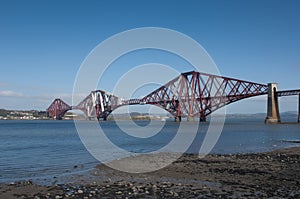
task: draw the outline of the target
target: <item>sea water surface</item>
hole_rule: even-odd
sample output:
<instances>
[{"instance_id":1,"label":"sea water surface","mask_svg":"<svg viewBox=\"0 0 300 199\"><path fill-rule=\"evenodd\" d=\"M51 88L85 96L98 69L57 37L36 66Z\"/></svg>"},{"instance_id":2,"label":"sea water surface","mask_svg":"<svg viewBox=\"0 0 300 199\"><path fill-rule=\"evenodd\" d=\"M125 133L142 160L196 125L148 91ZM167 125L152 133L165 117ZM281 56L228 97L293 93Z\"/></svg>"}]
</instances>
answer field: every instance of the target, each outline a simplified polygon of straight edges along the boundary
<instances>
[{"instance_id":1,"label":"sea water surface","mask_svg":"<svg viewBox=\"0 0 300 199\"><path fill-rule=\"evenodd\" d=\"M0 182L10 182L23 180L52 179L64 175L69 175L92 169L100 162L93 157L87 150L81 141L73 121L59 121L45 120L43 121L0 121ZM238 153L264 152L286 147L300 146L300 143L287 142L300 139L300 124L265 125L262 118L230 118L226 120L222 133L213 149L211 153L225 154ZM101 127L111 141L123 149L136 153L136 154L155 151L161 148L172 140L176 134L179 124L171 121L165 122L163 129L156 135L146 138L136 138L123 133L121 129L112 121L106 121L101 123ZM209 124L208 122L200 124L196 137L187 152L192 153L198 153ZM147 121L135 121L139 126L146 126L149 122ZM110 149L104 148L102 150L108 152L106 155L114 158L114 154L109 153ZM126 121L121 121L129 130L132 125ZM153 125L162 125L163 121L153 121ZM187 124L185 128L195 124ZM115 158L119 158L116 154Z\"/></svg>"}]
</instances>

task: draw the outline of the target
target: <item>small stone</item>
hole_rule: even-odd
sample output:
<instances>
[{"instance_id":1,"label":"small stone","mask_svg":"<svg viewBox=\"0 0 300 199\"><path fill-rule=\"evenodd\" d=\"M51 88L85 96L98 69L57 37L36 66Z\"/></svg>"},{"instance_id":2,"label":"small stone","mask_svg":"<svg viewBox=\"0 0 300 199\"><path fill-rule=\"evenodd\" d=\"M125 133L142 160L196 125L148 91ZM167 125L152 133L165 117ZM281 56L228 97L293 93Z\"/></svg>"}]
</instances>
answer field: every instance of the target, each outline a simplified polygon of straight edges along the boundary
<instances>
[{"instance_id":1,"label":"small stone","mask_svg":"<svg viewBox=\"0 0 300 199\"><path fill-rule=\"evenodd\" d=\"M83 194L83 190L80 189L76 192L79 194Z\"/></svg>"},{"instance_id":2,"label":"small stone","mask_svg":"<svg viewBox=\"0 0 300 199\"><path fill-rule=\"evenodd\" d=\"M138 191L136 187L132 186L134 187L131 188L133 193L136 193Z\"/></svg>"},{"instance_id":3,"label":"small stone","mask_svg":"<svg viewBox=\"0 0 300 199\"><path fill-rule=\"evenodd\" d=\"M118 195L121 195L123 193L120 191L114 192Z\"/></svg>"},{"instance_id":4,"label":"small stone","mask_svg":"<svg viewBox=\"0 0 300 199\"><path fill-rule=\"evenodd\" d=\"M90 195L91 194L95 195L96 193L96 191L90 191Z\"/></svg>"}]
</instances>

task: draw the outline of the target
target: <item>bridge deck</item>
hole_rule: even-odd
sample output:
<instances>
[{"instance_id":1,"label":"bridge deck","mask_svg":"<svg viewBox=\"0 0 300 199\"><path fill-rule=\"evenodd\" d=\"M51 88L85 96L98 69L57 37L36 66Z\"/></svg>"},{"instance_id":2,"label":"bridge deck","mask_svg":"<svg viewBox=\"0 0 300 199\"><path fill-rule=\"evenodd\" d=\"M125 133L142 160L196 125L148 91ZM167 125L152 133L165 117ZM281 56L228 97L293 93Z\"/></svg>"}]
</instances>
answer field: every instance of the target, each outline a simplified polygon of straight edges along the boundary
<instances>
[{"instance_id":1,"label":"bridge deck","mask_svg":"<svg viewBox=\"0 0 300 199\"><path fill-rule=\"evenodd\" d=\"M286 96L299 95L300 95L300 89L296 90L290 90L278 91L277 93L278 97Z\"/></svg>"}]
</instances>

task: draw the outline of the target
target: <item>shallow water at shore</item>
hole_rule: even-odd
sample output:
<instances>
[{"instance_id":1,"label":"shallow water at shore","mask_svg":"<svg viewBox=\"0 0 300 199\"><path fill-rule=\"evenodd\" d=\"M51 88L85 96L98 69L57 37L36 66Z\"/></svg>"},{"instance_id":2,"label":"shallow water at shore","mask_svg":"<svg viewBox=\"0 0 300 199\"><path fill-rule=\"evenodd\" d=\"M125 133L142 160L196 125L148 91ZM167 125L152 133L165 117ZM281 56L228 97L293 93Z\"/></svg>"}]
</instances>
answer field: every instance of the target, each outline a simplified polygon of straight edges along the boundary
<instances>
[{"instance_id":1,"label":"shallow water at shore","mask_svg":"<svg viewBox=\"0 0 300 199\"><path fill-rule=\"evenodd\" d=\"M266 153L223 155L208 155L203 158L193 154L185 154L173 163L162 169L148 173L133 174L114 170L102 164L84 175L77 175L73 176L73 180L68 179L64 182L51 185L39 185L30 181L26 181L7 184L0 184L0 198L31 198L120 198L232 198L236 199L241 198L300 198L300 191L299 187L300 181L299 163L300 159L300 147L293 147L295 148L282 149ZM158 161L164 161L171 156L161 153L154 155ZM142 155L142 159L149 162L149 155ZM119 160L115 162L122 161L131 160L138 157L133 157Z\"/></svg>"},{"instance_id":2,"label":"shallow water at shore","mask_svg":"<svg viewBox=\"0 0 300 199\"><path fill-rule=\"evenodd\" d=\"M84 173L91 170L99 163L85 148L78 135L73 121L0 121L0 182L9 182L30 179L34 181L57 182L58 177ZM247 118L243 119L232 118L227 120L219 140L213 149L211 153L226 154L245 153L271 151L276 149L295 146L300 146L300 143L286 142L290 140L300 140L300 125L264 125L262 118L254 119ZM166 122L165 126L159 136L146 140L141 139L137 142L131 138L125 139L120 134L120 129L116 126L115 122L110 121L103 123L102 128L107 130L110 134L111 138L120 146L127 150L131 150L138 154L141 152L154 151L167 143L171 139L178 128L178 123L170 122ZM209 123L202 123L199 129L197 136L187 152L194 153L198 152ZM118 158L118 154L113 154L109 153L109 149L105 149L107 156ZM140 126L147 125L147 121L136 121ZM160 125L162 121L155 121L158 125ZM126 121L121 121L127 125Z\"/></svg>"}]
</instances>

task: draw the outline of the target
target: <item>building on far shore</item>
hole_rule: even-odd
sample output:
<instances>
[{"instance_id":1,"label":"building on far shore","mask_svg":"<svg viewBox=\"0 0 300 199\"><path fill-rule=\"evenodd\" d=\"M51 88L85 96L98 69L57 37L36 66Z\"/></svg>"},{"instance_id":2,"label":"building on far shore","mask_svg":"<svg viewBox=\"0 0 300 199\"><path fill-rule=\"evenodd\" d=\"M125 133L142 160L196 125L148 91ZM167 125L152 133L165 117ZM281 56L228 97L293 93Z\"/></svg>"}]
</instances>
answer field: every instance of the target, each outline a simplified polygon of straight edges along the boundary
<instances>
[{"instance_id":1,"label":"building on far shore","mask_svg":"<svg viewBox=\"0 0 300 199\"><path fill-rule=\"evenodd\" d=\"M45 111L29 110L10 110L0 109L0 120L34 120L49 119Z\"/></svg>"}]
</instances>

